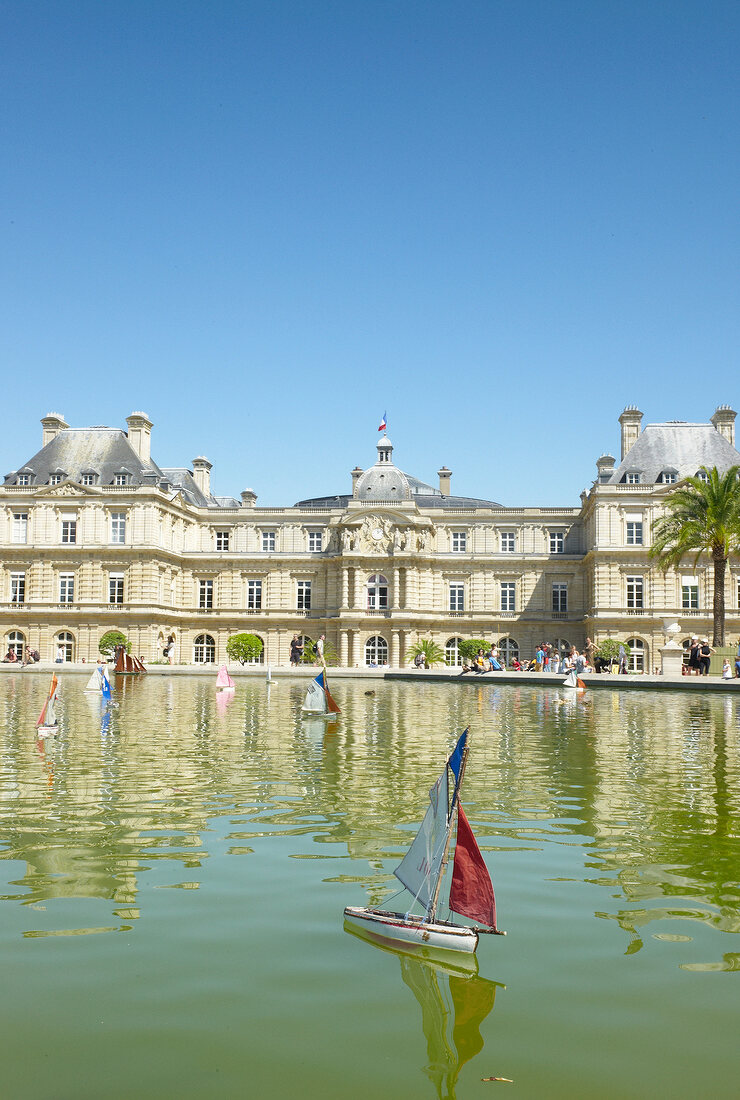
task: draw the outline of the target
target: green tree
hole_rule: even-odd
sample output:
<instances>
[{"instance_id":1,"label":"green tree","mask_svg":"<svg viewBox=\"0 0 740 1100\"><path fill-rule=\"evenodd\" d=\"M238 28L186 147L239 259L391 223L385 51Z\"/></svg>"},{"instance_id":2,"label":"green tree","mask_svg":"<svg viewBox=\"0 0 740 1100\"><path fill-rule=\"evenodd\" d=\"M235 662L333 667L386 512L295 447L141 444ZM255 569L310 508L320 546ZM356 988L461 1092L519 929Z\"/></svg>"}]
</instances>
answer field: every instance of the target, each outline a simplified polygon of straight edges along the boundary
<instances>
[{"instance_id":1,"label":"green tree","mask_svg":"<svg viewBox=\"0 0 740 1100\"><path fill-rule=\"evenodd\" d=\"M725 637L725 579L729 554L740 546L740 466L734 466L721 475L716 467L709 469L702 467L704 477L688 477L669 494L665 502L665 513L652 524L653 544L648 554L657 561L658 568L664 571L680 564L687 555L693 554L695 565L703 553L710 554L713 567L713 646L723 646Z\"/></svg>"},{"instance_id":2,"label":"green tree","mask_svg":"<svg viewBox=\"0 0 740 1100\"><path fill-rule=\"evenodd\" d=\"M627 643L611 638L607 638L598 644L596 654L600 659L608 661L618 660L620 647L623 647L628 659L631 652L631 648Z\"/></svg>"},{"instance_id":3,"label":"green tree","mask_svg":"<svg viewBox=\"0 0 740 1100\"><path fill-rule=\"evenodd\" d=\"M241 633L228 638L226 645L226 652L229 659L238 661L242 665L253 661L261 655L263 647L262 639L251 633Z\"/></svg>"},{"instance_id":4,"label":"green tree","mask_svg":"<svg viewBox=\"0 0 740 1100\"><path fill-rule=\"evenodd\" d=\"M485 653L489 652L491 644L484 639L472 639L461 640L458 644L458 651L463 660L472 661L477 655L480 648Z\"/></svg>"},{"instance_id":5,"label":"green tree","mask_svg":"<svg viewBox=\"0 0 740 1100\"><path fill-rule=\"evenodd\" d=\"M316 642L309 640L304 643L304 649L301 658L301 663L314 664L317 662L316 647ZM324 646L324 661L327 666L338 664L338 656L335 647L325 639Z\"/></svg>"},{"instance_id":6,"label":"green tree","mask_svg":"<svg viewBox=\"0 0 740 1100\"><path fill-rule=\"evenodd\" d=\"M412 662L421 654L424 658L424 664L426 668L430 668L435 664L444 662L444 652L438 644L430 639L419 639L410 649L407 656L407 660Z\"/></svg>"},{"instance_id":7,"label":"green tree","mask_svg":"<svg viewBox=\"0 0 740 1100\"><path fill-rule=\"evenodd\" d=\"M122 632L115 630L109 630L100 639L98 648L100 653L107 657L111 657L116 646L123 645L127 653L130 652L131 646L126 637Z\"/></svg>"}]
</instances>

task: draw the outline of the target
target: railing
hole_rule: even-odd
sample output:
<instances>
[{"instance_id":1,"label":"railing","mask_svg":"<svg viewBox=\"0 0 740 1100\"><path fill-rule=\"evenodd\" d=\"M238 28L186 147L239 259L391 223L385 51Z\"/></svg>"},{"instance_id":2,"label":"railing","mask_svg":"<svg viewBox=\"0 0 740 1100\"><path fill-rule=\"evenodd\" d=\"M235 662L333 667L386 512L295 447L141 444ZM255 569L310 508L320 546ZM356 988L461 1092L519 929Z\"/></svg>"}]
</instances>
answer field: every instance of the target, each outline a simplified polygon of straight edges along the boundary
<instances>
[{"instance_id":1,"label":"railing","mask_svg":"<svg viewBox=\"0 0 740 1100\"><path fill-rule=\"evenodd\" d=\"M566 620L568 617L568 611L552 611L550 617L554 620Z\"/></svg>"}]
</instances>

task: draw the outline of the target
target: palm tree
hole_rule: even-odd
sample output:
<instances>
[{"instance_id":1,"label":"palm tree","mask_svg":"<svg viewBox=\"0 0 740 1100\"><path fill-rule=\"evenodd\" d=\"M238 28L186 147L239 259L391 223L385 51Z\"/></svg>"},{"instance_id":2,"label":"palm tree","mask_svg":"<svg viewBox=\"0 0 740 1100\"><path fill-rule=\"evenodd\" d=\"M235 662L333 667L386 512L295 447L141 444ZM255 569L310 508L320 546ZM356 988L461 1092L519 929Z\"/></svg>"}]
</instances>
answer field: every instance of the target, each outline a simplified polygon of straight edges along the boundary
<instances>
[{"instance_id":1,"label":"palm tree","mask_svg":"<svg viewBox=\"0 0 740 1100\"><path fill-rule=\"evenodd\" d=\"M431 668L434 664L443 662L445 657L444 651L437 643L430 639L419 639L409 650L407 656L407 661L414 661L418 655L423 655L426 668Z\"/></svg>"},{"instance_id":2,"label":"palm tree","mask_svg":"<svg viewBox=\"0 0 740 1100\"><path fill-rule=\"evenodd\" d=\"M662 571L678 565L687 554L695 553L695 563L705 551L711 555L713 566L713 646L724 646L725 616L725 576L729 554L740 547L740 466L733 466L722 475L716 467L709 469L702 467L704 477L687 477L665 500L665 514L656 520L652 528L653 544L649 552Z\"/></svg>"}]
</instances>

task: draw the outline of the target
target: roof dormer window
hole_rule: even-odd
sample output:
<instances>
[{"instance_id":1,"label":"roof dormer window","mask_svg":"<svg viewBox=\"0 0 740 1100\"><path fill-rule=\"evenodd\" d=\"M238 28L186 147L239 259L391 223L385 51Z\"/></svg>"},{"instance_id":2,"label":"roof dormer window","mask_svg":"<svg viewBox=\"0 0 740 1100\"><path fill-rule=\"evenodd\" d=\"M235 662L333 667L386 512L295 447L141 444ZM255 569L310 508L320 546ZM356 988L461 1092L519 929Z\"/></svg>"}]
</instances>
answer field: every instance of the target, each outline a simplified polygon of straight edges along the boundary
<instances>
[{"instance_id":1,"label":"roof dormer window","mask_svg":"<svg viewBox=\"0 0 740 1100\"><path fill-rule=\"evenodd\" d=\"M640 484L641 480L641 476L639 471L627 471L624 477L624 483L629 485L633 485Z\"/></svg>"},{"instance_id":2,"label":"roof dormer window","mask_svg":"<svg viewBox=\"0 0 740 1100\"><path fill-rule=\"evenodd\" d=\"M61 484L64 479L64 474L60 472L50 474L48 482L49 485L56 485Z\"/></svg>"},{"instance_id":3,"label":"roof dormer window","mask_svg":"<svg viewBox=\"0 0 740 1100\"><path fill-rule=\"evenodd\" d=\"M85 486L89 486L94 485L97 479L97 475L93 472L83 472L80 477L80 483Z\"/></svg>"},{"instance_id":4,"label":"roof dormer window","mask_svg":"<svg viewBox=\"0 0 740 1100\"><path fill-rule=\"evenodd\" d=\"M113 484L116 486L124 486L129 484L129 477L128 473L124 472L119 472L114 475Z\"/></svg>"},{"instance_id":5,"label":"roof dormer window","mask_svg":"<svg viewBox=\"0 0 740 1100\"><path fill-rule=\"evenodd\" d=\"M26 473L18 474L16 484L20 486L29 486L31 483L31 475Z\"/></svg>"},{"instance_id":6,"label":"roof dormer window","mask_svg":"<svg viewBox=\"0 0 740 1100\"><path fill-rule=\"evenodd\" d=\"M675 484L678 479L678 474L676 470L672 469L664 469L659 475L657 479L657 483L662 484Z\"/></svg>"},{"instance_id":7,"label":"roof dormer window","mask_svg":"<svg viewBox=\"0 0 740 1100\"><path fill-rule=\"evenodd\" d=\"M696 478L704 483L708 483L709 479L709 476L706 470L702 468L695 474Z\"/></svg>"}]
</instances>

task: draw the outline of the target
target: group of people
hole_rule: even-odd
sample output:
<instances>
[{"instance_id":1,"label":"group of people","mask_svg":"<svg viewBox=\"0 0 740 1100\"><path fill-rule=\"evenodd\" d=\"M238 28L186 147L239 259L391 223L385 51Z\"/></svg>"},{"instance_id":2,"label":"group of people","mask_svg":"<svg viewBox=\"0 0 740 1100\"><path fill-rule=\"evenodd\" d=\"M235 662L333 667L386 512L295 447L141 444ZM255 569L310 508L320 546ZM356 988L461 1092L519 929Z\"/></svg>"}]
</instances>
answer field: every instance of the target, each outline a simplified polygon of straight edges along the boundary
<instances>
[{"instance_id":1,"label":"group of people","mask_svg":"<svg viewBox=\"0 0 740 1100\"><path fill-rule=\"evenodd\" d=\"M30 664L40 662L40 654L36 650L29 648L25 648L20 658L13 647L9 647L8 651L2 661L4 663L18 663L24 666Z\"/></svg>"},{"instance_id":2,"label":"group of people","mask_svg":"<svg viewBox=\"0 0 740 1100\"><path fill-rule=\"evenodd\" d=\"M479 648L476 655L471 659L467 659L463 660L463 666L460 675L467 673L474 673L478 674L493 671L502 671L503 667L499 659L499 654L497 646L494 641L487 652L483 648ZM520 670L521 666L517 658L512 664L515 669Z\"/></svg>"},{"instance_id":3,"label":"group of people","mask_svg":"<svg viewBox=\"0 0 740 1100\"><path fill-rule=\"evenodd\" d=\"M709 675L710 660L713 650L709 644L708 639L701 639L695 635L690 638L689 653L687 668L687 674L705 675ZM723 669L723 677L727 678L724 673L724 666ZM729 667L729 660L725 662Z\"/></svg>"},{"instance_id":4,"label":"group of people","mask_svg":"<svg viewBox=\"0 0 740 1100\"><path fill-rule=\"evenodd\" d=\"M304 653L304 644L297 634L294 634L290 644L290 662L291 666L297 667L302 661ZM325 667L325 658L324 653L325 635L321 633L315 645L315 663Z\"/></svg>"}]
</instances>

